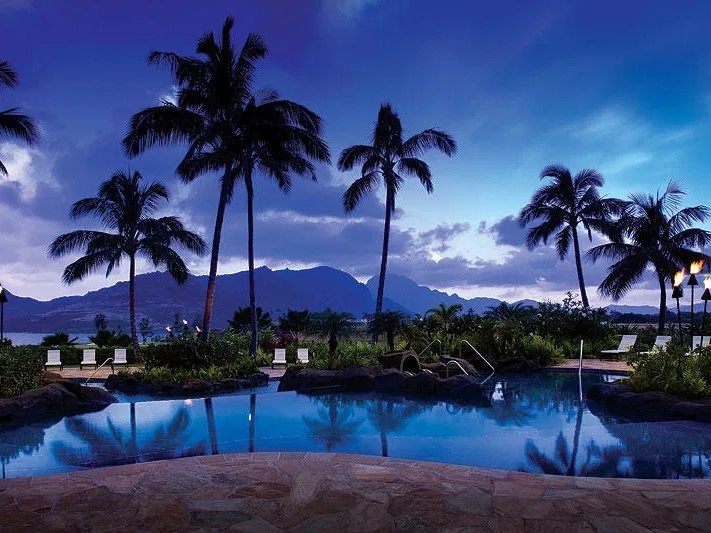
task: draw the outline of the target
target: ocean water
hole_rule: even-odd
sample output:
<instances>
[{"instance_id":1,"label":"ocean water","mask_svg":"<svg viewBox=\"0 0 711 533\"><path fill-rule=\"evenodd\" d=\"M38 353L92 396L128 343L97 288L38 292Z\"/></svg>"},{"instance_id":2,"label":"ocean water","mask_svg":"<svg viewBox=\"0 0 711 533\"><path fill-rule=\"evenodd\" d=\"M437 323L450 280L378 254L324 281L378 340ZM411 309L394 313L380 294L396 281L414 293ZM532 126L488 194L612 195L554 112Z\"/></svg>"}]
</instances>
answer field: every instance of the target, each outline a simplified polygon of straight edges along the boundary
<instances>
[{"instance_id":1,"label":"ocean water","mask_svg":"<svg viewBox=\"0 0 711 533\"><path fill-rule=\"evenodd\" d=\"M4 336L12 341L14 346L32 344L36 345L41 344L43 337L54 333L39 333L17 332L4 332ZM89 336L93 336L95 333L69 333L70 338L78 337L76 343L83 344L89 343Z\"/></svg>"}]
</instances>

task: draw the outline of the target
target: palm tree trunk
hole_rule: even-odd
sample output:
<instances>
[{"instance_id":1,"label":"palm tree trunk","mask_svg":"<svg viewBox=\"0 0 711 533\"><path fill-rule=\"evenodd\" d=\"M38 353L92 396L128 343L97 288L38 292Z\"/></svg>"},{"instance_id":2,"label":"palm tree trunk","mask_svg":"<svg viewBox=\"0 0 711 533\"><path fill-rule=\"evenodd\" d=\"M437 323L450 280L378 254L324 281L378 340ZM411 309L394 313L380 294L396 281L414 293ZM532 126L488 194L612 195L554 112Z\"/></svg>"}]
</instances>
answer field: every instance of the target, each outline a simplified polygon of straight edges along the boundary
<instances>
[{"instance_id":1,"label":"palm tree trunk","mask_svg":"<svg viewBox=\"0 0 711 533\"><path fill-rule=\"evenodd\" d=\"M381 263L376 303L375 314L377 318L381 314L382 310L387 261L388 253L391 216L391 212L394 201L394 192L388 188L386 195L386 211L384 225L383 243ZM378 334L377 329L374 329L372 340L375 344L378 339Z\"/></svg>"},{"instance_id":2,"label":"palm tree trunk","mask_svg":"<svg viewBox=\"0 0 711 533\"><path fill-rule=\"evenodd\" d=\"M577 460L583 414L583 406L582 401L578 408L574 435L573 442L573 447L571 455L571 459L569 467L566 475L571 476L575 476L575 468Z\"/></svg>"},{"instance_id":3,"label":"palm tree trunk","mask_svg":"<svg viewBox=\"0 0 711 533\"><path fill-rule=\"evenodd\" d=\"M572 227L573 240L575 260L582 303L584 308L589 308L589 303L586 291L583 274L578 235L576 227Z\"/></svg>"},{"instance_id":4,"label":"palm tree trunk","mask_svg":"<svg viewBox=\"0 0 711 533\"><path fill-rule=\"evenodd\" d=\"M657 334L660 335L664 334L666 317L667 308L666 303L666 286L664 277L662 273L658 270L657 272L660 289L660 304L658 320L658 329Z\"/></svg>"},{"instance_id":5,"label":"palm tree trunk","mask_svg":"<svg viewBox=\"0 0 711 533\"><path fill-rule=\"evenodd\" d=\"M254 394L250 394L250 401L249 424L249 429L248 452L254 452L255 446L255 435L256 413L256 394L252 393Z\"/></svg>"},{"instance_id":6,"label":"palm tree trunk","mask_svg":"<svg viewBox=\"0 0 711 533\"><path fill-rule=\"evenodd\" d=\"M129 285L129 317L133 351L134 361L138 361L139 355L139 348L136 324L135 293L135 255L131 254L129 258L130 260Z\"/></svg>"},{"instance_id":7,"label":"palm tree trunk","mask_svg":"<svg viewBox=\"0 0 711 533\"><path fill-rule=\"evenodd\" d=\"M253 213L253 186L251 178L251 169L247 169L245 173L245 182L247 190L247 205L248 227L248 259L249 281L249 291L251 322L250 356L256 357L258 334L257 326L256 305L254 274L254 236Z\"/></svg>"},{"instance_id":8,"label":"palm tree trunk","mask_svg":"<svg viewBox=\"0 0 711 533\"><path fill-rule=\"evenodd\" d=\"M209 336L210 325L215 291L218 262L221 234L227 202L230 183L231 165L228 165L223 176L221 190L218 204L213 237L208 284L206 294L205 305L201 336L202 340L206 341Z\"/></svg>"},{"instance_id":9,"label":"palm tree trunk","mask_svg":"<svg viewBox=\"0 0 711 533\"><path fill-rule=\"evenodd\" d=\"M212 398L205 398L204 401L205 406L208 429L209 438L211 447L211 455L218 455L219 453L217 438L216 428Z\"/></svg>"}]
</instances>

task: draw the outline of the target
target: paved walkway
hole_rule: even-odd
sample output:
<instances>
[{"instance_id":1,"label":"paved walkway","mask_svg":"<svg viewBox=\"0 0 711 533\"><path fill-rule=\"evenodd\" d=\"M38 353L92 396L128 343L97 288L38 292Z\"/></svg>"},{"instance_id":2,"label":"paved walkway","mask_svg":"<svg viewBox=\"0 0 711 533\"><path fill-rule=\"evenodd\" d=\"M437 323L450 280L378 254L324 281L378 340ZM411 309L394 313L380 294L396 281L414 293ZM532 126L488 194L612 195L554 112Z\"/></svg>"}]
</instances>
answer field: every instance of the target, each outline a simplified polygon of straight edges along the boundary
<instances>
[{"instance_id":1,"label":"paved walkway","mask_svg":"<svg viewBox=\"0 0 711 533\"><path fill-rule=\"evenodd\" d=\"M583 369L592 370L597 370L620 373L630 373L633 369L624 361L614 361L591 359L583 359ZM578 369L579 365L579 359L568 359L563 364L557 365L551 368L572 369Z\"/></svg>"},{"instance_id":2,"label":"paved walkway","mask_svg":"<svg viewBox=\"0 0 711 533\"><path fill-rule=\"evenodd\" d=\"M263 453L196 457L106 468L55 476L0 481L0 531L220 531L409 531L707 531L711 522L711 480L631 480L559 477L345 454Z\"/></svg>"}]
</instances>

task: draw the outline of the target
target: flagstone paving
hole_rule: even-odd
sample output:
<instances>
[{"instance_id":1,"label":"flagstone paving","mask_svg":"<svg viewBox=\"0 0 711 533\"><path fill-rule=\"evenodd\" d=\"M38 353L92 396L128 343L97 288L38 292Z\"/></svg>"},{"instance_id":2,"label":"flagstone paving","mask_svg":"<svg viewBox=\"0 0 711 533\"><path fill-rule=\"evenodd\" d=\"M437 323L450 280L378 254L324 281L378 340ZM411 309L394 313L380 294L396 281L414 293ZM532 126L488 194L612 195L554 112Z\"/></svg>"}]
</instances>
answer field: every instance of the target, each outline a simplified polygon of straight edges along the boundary
<instances>
[{"instance_id":1,"label":"flagstone paving","mask_svg":"<svg viewBox=\"0 0 711 533\"><path fill-rule=\"evenodd\" d=\"M711 520L711 480L642 480L577 478L529 474L359 455L298 453L257 453L197 457L97 469L47 477L23 478L0 481L0 531L270 531L708 531Z\"/></svg>"},{"instance_id":2,"label":"flagstone paving","mask_svg":"<svg viewBox=\"0 0 711 533\"><path fill-rule=\"evenodd\" d=\"M626 361L615 361L591 359L583 359L583 370L595 370L618 373L629 373L633 370L627 363ZM573 369L577 370L579 366L579 359L567 359L564 363L550 367L553 369Z\"/></svg>"},{"instance_id":3,"label":"flagstone paving","mask_svg":"<svg viewBox=\"0 0 711 533\"><path fill-rule=\"evenodd\" d=\"M65 367L61 370L52 369L51 371L59 374L63 377L69 379L86 379L90 377L93 379L105 379L112 373L111 366L105 366L97 371L92 367L87 367L82 370L78 367ZM285 372L285 368L278 368L262 367L259 371L266 373L270 378L281 378ZM142 368L142 365L129 366L129 372L137 368Z\"/></svg>"}]
</instances>

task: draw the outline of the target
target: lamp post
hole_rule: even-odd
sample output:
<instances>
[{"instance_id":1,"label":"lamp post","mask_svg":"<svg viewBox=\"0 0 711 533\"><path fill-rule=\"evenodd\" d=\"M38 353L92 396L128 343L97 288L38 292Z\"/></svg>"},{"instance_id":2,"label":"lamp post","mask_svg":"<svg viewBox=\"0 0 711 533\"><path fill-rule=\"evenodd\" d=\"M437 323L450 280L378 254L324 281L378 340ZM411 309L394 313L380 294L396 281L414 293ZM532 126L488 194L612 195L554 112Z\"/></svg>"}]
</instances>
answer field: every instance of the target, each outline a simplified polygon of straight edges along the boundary
<instances>
[{"instance_id":1,"label":"lamp post","mask_svg":"<svg viewBox=\"0 0 711 533\"><path fill-rule=\"evenodd\" d=\"M673 282L673 287L672 298L676 299L677 303L677 309L680 343L684 344L683 343L682 326L680 308L680 300L683 296L683 289L681 286L685 276L683 269L674 275Z\"/></svg>"},{"instance_id":2,"label":"lamp post","mask_svg":"<svg viewBox=\"0 0 711 533\"><path fill-rule=\"evenodd\" d=\"M703 266L703 260L698 261L690 263L690 276L687 284L691 287L691 296L690 319L690 336L693 340L694 328L694 290L698 283L696 276L701 270Z\"/></svg>"},{"instance_id":3,"label":"lamp post","mask_svg":"<svg viewBox=\"0 0 711 533\"><path fill-rule=\"evenodd\" d=\"M7 300L6 292L0 283L0 346L4 345L4 305Z\"/></svg>"},{"instance_id":4,"label":"lamp post","mask_svg":"<svg viewBox=\"0 0 711 533\"><path fill-rule=\"evenodd\" d=\"M707 305L709 300L711 300L711 274L705 275L704 284L705 289L701 296L701 300L704 301L704 310L703 314L701 334L704 335L705 331L705 325L707 314Z\"/></svg>"}]
</instances>

